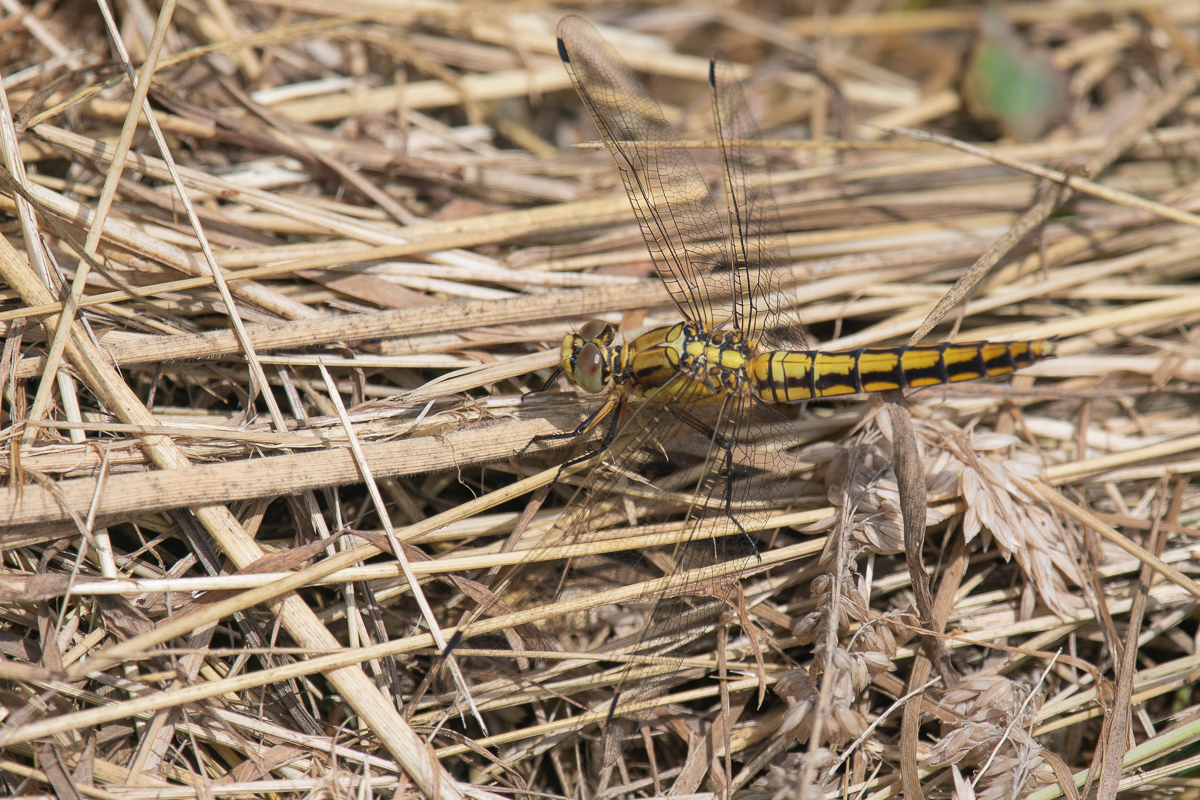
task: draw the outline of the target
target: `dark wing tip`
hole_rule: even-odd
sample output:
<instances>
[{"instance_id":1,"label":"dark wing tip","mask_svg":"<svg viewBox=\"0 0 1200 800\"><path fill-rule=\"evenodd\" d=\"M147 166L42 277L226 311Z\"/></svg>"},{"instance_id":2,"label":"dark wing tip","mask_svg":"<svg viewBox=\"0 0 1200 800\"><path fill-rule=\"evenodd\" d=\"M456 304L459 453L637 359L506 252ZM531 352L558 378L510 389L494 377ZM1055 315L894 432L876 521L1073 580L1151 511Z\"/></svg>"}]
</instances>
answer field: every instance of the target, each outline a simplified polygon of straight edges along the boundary
<instances>
[{"instance_id":1,"label":"dark wing tip","mask_svg":"<svg viewBox=\"0 0 1200 800\"><path fill-rule=\"evenodd\" d=\"M716 88L716 72L717 60L714 58L710 60L708 74L708 79L711 87Z\"/></svg>"},{"instance_id":2,"label":"dark wing tip","mask_svg":"<svg viewBox=\"0 0 1200 800\"><path fill-rule=\"evenodd\" d=\"M566 64L572 63L564 41L560 36L557 40L557 47L560 58Z\"/></svg>"}]
</instances>

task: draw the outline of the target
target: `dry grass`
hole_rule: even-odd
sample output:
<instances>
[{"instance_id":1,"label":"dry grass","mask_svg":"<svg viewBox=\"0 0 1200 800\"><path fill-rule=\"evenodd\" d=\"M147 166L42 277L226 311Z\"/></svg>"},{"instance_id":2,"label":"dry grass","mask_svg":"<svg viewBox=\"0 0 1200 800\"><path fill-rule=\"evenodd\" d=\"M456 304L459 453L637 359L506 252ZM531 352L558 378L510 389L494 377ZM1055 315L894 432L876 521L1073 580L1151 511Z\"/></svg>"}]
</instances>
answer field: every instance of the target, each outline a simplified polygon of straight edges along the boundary
<instances>
[{"instance_id":1,"label":"dry grass","mask_svg":"<svg viewBox=\"0 0 1200 800\"><path fill-rule=\"evenodd\" d=\"M672 497L633 491L618 526L564 542L551 535L578 476L551 484L570 449L526 446L535 435L572 430L597 401L570 390L521 397L546 379L565 332L598 315L631 331L679 319L652 267L607 153L567 146L596 137L555 53L553 26L566 9L501 3L173 3L154 37L156 9L131 0L116 21L133 63L155 77L131 90L98 10L87 3L28 6L5 4L0 255L4 448L0 779L10 794L98 797L298 796L589 797L602 786L601 730L616 681L659 681L662 661L600 649L639 629L651 596L671 584L671 545L687 532L678 515L646 513ZM929 341L1056 337L1059 356L1006 380L910 392L910 417L867 397L790 410L779 448L794 463L775 508L752 530L759 552L716 629L686 631L698 639L607 782L606 794L731 793L738 797L1052 797L1084 790L1195 797L1196 552L1200 518L1200 351L1192 327L1200 316L1198 8L1117 1L1098 5L1020 4L1009 16L1070 80L1066 118L1035 141L1016 145L968 116L957 88L980 15L975 7L895 13L871 2L817 16L767 7L628 7L596 16L689 138L707 140L707 54L722 46L742 65L767 138L790 252L786 297L824 348L903 343L965 273ZM891 467L907 460L926 480L916 517ZM979 143L980 152L886 130L899 125ZM472 634L446 664L437 656L458 625ZM156 125L134 119L148 91ZM929 599L910 579L930 570ZM550 565L573 559L563 586Z\"/></svg>"}]
</instances>

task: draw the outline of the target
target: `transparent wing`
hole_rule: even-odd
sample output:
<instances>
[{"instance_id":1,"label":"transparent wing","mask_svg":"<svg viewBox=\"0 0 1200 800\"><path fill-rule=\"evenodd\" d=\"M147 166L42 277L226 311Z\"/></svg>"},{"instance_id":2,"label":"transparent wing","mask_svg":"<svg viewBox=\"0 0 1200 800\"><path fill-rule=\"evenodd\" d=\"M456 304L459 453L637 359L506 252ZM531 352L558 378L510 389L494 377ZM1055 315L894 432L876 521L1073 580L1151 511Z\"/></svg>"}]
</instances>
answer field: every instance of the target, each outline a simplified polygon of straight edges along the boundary
<instances>
[{"instance_id":1,"label":"transparent wing","mask_svg":"<svg viewBox=\"0 0 1200 800\"><path fill-rule=\"evenodd\" d=\"M782 266L789 262L786 237L771 185L767 155L761 144L758 126L748 111L741 85L736 78L733 65L723 52L718 52L710 63L709 77L713 96L714 119L720 151L731 238L734 317L751 340L759 342L761 350L808 349L807 338L794 312L785 312L780 295Z\"/></svg>"},{"instance_id":2,"label":"transparent wing","mask_svg":"<svg viewBox=\"0 0 1200 800\"><path fill-rule=\"evenodd\" d=\"M713 319L712 296L722 294L729 286L727 245L717 207L696 164L663 116L662 110L611 45L604 41L591 23L578 16L567 16L558 25L558 49L564 64L614 158L658 272L684 316L712 328L723 321Z\"/></svg>"},{"instance_id":3,"label":"transparent wing","mask_svg":"<svg viewBox=\"0 0 1200 800\"><path fill-rule=\"evenodd\" d=\"M624 584L674 576L679 580L664 593L644 597L604 613L612 614L612 637L595 650L597 664L569 670L553 663L543 672L523 671L522 683L544 687L544 695L576 692L587 676L611 688L604 731L602 766L609 770L662 697L674 687L698 676L681 670L682 659L708 637L719 615L728 609L739 579L755 562L756 548L749 533L767 516L784 486L778 459L763 444L777 434L778 419L770 409L744 408L732 401L721 407L705 408L632 400L618 434L546 540L548 547L601 539L635 537L664 530L678 532L678 544L638 548L627 553L578 558L568 562L547 562L535 550L501 593L510 605L553 601L582 592L593 593ZM592 633L562 646L578 650L582 641L590 645L596 628L574 621ZM616 631L627 622L635 630L622 637ZM705 574L704 568L720 566L720 575ZM716 652L711 644L701 652Z\"/></svg>"},{"instance_id":4,"label":"transparent wing","mask_svg":"<svg viewBox=\"0 0 1200 800\"><path fill-rule=\"evenodd\" d=\"M695 675L680 670L683 657L706 637L757 553L750 533L773 508L789 474L790 456L778 445L788 437L780 414L734 392L712 407L641 399L635 386L617 387L627 395L616 407L626 409L616 436L541 547L510 575L506 587L496 590L513 606L670 575L676 579L664 594L642 598L647 605L628 635L619 635L623 622L613 619L608 638L564 624L564 649L588 649L612 667L552 665L537 671L517 667L531 698L565 698L596 682L613 686L602 754L606 774L652 709L671 688ZM731 322L754 339L792 341L774 333L788 327L777 306L777 269L786 256L779 216L765 179L766 158L727 59L711 69L730 223L727 235L708 187L689 152L682 148L659 108L614 50L580 17L566 17L559 25L559 50L565 64L616 161L659 273L685 316L711 329ZM643 537L651 523L678 532L677 544L648 548L638 542L625 561L612 555L590 555L555 564L544 559L545 548L611 537ZM681 370L660 397L693 397L705 394L677 384L694 380ZM713 310L718 297L726 311Z\"/></svg>"},{"instance_id":5,"label":"transparent wing","mask_svg":"<svg viewBox=\"0 0 1200 800\"><path fill-rule=\"evenodd\" d=\"M606 768L612 764L660 699L680 681L681 660L712 627L729 602L741 576L754 561L757 550L748 532L765 516L776 493L764 485L780 488L778 477L763 473L759 444L748 437L751 432L744 410L732 401L717 409L701 409L676 405L650 406L650 413L631 423L637 448L654 453L653 446L664 429L674 437L670 450L659 449L656 488L682 500L673 516L685 526L683 539L654 563L681 581L658 597L646 615L633 650L647 664L625 670L614 692L604 742ZM705 567L722 567L719 575L704 575Z\"/></svg>"}]
</instances>

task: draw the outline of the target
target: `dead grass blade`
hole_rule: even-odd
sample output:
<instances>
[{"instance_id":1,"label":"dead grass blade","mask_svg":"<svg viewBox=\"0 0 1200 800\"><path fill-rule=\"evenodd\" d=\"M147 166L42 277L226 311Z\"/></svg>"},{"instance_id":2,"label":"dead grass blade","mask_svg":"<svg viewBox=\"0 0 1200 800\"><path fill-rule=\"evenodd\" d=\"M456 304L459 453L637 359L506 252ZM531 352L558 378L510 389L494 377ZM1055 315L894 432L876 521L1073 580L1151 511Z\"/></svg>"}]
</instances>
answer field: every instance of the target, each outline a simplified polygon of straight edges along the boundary
<instances>
[{"instance_id":1,"label":"dead grass blade","mask_svg":"<svg viewBox=\"0 0 1200 800\"><path fill-rule=\"evenodd\" d=\"M622 464L621 532L587 529L567 545L547 540L585 474L556 478L566 450L536 436L571 431L604 401L558 384L531 394L559 363L563 336L599 316L624 336L679 322L608 154L577 145L598 139L558 59L553 34L561 9L536 5L415 3L229 2L114 6L110 23L86 6L3 1L0 121L0 580L0 781L3 793L116 797L230 795L592 796L607 705L622 674L660 681L663 664L633 650L651 594L733 577L729 563L692 575L664 557L687 533L683 484L698 479L689 461L671 487L649 462ZM707 58L727 50L760 127L783 227L766 242L787 261L770 297L826 349L1054 337L1057 355L1011 377L909 390L883 404L860 395L784 408L745 432L780 495L748 534L761 558L737 576L737 625L715 624L678 664L679 685L646 710L604 797L715 793L727 797L1036 797L1177 793L1194 765L1198 531L1200 527L1200 343L1198 11L1191 3L1026 3L1005 9L1018 37L1070 79L1060 125L1035 141L1015 144L972 116L960 93L982 9L859 13L870 4L832 5L820 19L789 9L634 4L592 12L684 139L705 180L715 180ZM441 651L475 604L494 610L470 622L476 637L447 668ZM508 571L524 565L546 594L504 589ZM566 578L537 569L570 562Z\"/></svg>"}]
</instances>

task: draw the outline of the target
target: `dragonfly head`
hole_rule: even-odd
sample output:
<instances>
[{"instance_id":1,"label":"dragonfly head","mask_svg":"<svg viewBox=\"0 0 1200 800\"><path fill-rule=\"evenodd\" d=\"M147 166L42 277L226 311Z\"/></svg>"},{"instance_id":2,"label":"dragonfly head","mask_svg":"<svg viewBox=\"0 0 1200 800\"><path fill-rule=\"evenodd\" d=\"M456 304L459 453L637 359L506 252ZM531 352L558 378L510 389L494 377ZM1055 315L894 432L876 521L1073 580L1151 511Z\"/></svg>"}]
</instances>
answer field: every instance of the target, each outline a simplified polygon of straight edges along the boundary
<instances>
[{"instance_id":1,"label":"dragonfly head","mask_svg":"<svg viewBox=\"0 0 1200 800\"><path fill-rule=\"evenodd\" d=\"M561 351L561 365L568 378L585 391L593 394L601 392L612 376L613 350L610 346L615 337L615 328L602 320L591 320L576 333L568 334L564 339Z\"/></svg>"}]
</instances>

